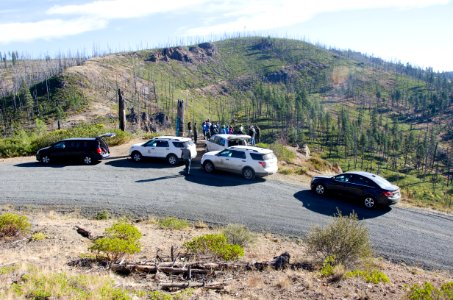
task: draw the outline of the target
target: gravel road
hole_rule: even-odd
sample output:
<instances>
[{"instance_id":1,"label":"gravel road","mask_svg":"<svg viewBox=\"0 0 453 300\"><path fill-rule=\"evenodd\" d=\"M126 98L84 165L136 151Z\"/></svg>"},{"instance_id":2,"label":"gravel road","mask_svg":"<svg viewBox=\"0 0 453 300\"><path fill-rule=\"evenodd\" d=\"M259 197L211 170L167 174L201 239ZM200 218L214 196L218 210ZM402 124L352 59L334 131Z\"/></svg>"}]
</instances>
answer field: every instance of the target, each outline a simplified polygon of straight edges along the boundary
<instances>
[{"instance_id":1,"label":"gravel road","mask_svg":"<svg viewBox=\"0 0 453 300\"><path fill-rule=\"evenodd\" d=\"M338 207L345 216L354 210L365 223L369 229L373 246L377 254L394 261L400 261L429 268L453 270L453 216L423 210L395 207L388 209L372 211L366 210L354 204L329 198L321 198L311 193L306 187L279 181L270 177L249 182L238 176L226 174L206 174L195 166L190 176L182 176L183 167L170 167L160 162L152 162L135 163L124 157L116 157L93 166L75 165L58 165L42 166L32 157L12 160L4 160L0 162L0 204L11 204L17 206L46 206L50 208L77 209L92 211L107 209L122 213L130 213L137 216L156 215L170 215L189 219L221 224L236 223L244 224L254 230L303 237L312 226L328 224Z\"/></svg>"}]
</instances>

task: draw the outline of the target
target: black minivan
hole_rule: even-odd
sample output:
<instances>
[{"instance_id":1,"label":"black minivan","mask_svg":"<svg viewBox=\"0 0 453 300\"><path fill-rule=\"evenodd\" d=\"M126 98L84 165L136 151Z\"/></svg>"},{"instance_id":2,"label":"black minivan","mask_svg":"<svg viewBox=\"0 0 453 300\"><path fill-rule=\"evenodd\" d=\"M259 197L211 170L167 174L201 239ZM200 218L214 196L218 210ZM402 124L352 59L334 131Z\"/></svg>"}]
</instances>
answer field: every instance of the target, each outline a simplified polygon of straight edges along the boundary
<instances>
[{"instance_id":1,"label":"black minivan","mask_svg":"<svg viewBox=\"0 0 453 300\"><path fill-rule=\"evenodd\" d=\"M57 142L48 147L43 148L37 151L36 155L36 159L44 164L48 164L52 162L58 162L62 163L72 161L80 161L87 165L89 165L101 160L110 156L110 151L108 145L101 137L113 137L115 133L109 133L93 138L69 138Z\"/></svg>"}]
</instances>

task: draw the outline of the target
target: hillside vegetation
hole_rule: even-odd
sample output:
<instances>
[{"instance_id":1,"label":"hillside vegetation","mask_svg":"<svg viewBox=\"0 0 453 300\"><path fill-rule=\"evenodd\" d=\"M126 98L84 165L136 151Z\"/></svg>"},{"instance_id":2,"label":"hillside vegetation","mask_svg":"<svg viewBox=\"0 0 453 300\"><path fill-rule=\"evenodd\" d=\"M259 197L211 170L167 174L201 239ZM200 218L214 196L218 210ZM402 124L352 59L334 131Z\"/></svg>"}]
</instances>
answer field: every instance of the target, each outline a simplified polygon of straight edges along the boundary
<instances>
[{"instance_id":1,"label":"hillside vegetation","mask_svg":"<svg viewBox=\"0 0 453 300\"><path fill-rule=\"evenodd\" d=\"M354 52L323 48L298 40L250 37L230 39L197 45L114 54L87 60L76 60L74 64L44 80L40 77L31 78L23 66L28 61L20 61L2 66L1 73L16 76L2 76L3 93L1 100L0 129L4 137L12 139L23 129L33 130L37 118L55 129L57 119L63 126L84 122L115 124L117 116L117 97L119 88L127 104L128 112L132 109L138 117L133 124L127 124L130 130L142 129L154 113L163 112L174 123L177 99L185 100L186 109L185 120L200 123L207 118L234 126L256 124L262 128L261 140L266 143L308 144L311 150L330 162L339 164L343 170L360 169L382 174L401 187L405 196L420 204L438 207L450 207L452 203L452 148L453 83L448 75L401 64L390 63Z\"/></svg>"}]
</instances>

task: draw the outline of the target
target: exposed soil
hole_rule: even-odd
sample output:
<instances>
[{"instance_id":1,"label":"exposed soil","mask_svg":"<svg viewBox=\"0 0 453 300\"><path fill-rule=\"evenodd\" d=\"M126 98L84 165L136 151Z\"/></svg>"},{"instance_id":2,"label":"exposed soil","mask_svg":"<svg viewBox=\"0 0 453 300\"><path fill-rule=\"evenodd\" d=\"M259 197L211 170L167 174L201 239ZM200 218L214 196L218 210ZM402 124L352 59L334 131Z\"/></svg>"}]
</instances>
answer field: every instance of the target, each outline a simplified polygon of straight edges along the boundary
<instances>
[{"instance_id":1,"label":"exposed soil","mask_svg":"<svg viewBox=\"0 0 453 300\"><path fill-rule=\"evenodd\" d=\"M216 291L200 288L196 289L191 299L402 299L407 291L407 286L428 281L438 286L453 279L451 274L444 272L427 271L414 267L390 263L377 257L372 263L374 267L382 271L390 278L391 282L374 284L365 282L358 278L343 279L333 282L328 278L321 277L319 271L297 270L274 270L270 268L260 271L226 271L217 275L214 281L226 283L224 289ZM120 287L153 290L159 289L158 283L172 281L162 273L143 276L119 276L100 266L90 268L74 267L68 266L68 262L79 258L81 254L87 254L91 241L81 236L74 229L76 225L91 231L94 236L103 234L104 229L112 224L114 220L90 220L79 217L76 213L69 215L60 215L52 211L44 212L33 211L25 212L32 224L32 232L44 232L47 238L40 241L32 241L27 238L14 241L0 241L0 267L9 264L30 264L55 272L66 272L70 274L95 274L111 276ZM141 262L155 260L156 256L169 256L171 246L175 246L176 252L182 252L182 244L193 237L208 233L219 232L216 228L191 228L183 230L172 230L160 229L152 219L134 223L144 235L141 240L143 251L139 254L128 258L127 261ZM291 254L291 263L314 261L307 254L302 241L272 234L259 234L253 243L245 248L245 256L240 260L247 262L268 261L286 251ZM8 288L18 275L0 273L0 290ZM3 207L0 212L8 211L9 207Z\"/></svg>"}]
</instances>

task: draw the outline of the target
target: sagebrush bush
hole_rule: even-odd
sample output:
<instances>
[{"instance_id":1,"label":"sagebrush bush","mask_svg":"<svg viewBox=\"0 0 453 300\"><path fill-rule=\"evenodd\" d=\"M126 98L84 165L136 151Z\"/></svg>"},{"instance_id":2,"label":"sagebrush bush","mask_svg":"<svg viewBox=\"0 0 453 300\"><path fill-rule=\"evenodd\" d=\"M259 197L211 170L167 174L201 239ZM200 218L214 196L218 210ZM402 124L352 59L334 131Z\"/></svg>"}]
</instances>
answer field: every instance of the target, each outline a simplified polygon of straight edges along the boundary
<instances>
[{"instance_id":1,"label":"sagebrush bush","mask_svg":"<svg viewBox=\"0 0 453 300\"><path fill-rule=\"evenodd\" d=\"M227 239L228 243L233 244L239 245L243 247L246 246L254 240L254 234L247 229L248 228L243 225L239 224L229 224L223 229L223 233Z\"/></svg>"},{"instance_id":2,"label":"sagebrush bush","mask_svg":"<svg viewBox=\"0 0 453 300\"><path fill-rule=\"evenodd\" d=\"M409 287L409 291L406 295L408 299L413 300L442 300L453 299L453 282L447 282L443 284L440 288L435 287L432 283L426 281L423 285L415 284Z\"/></svg>"},{"instance_id":3,"label":"sagebrush bush","mask_svg":"<svg viewBox=\"0 0 453 300\"><path fill-rule=\"evenodd\" d=\"M139 241L142 235L140 231L134 226L124 221L120 221L110 226L112 227L106 229L104 237L95 240L90 248L91 251L106 255L106 258L111 261L115 261L127 254L133 254L141 251L141 246Z\"/></svg>"},{"instance_id":4,"label":"sagebrush bush","mask_svg":"<svg viewBox=\"0 0 453 300\"><path fill-rule=\"evenodd\" d=\"M352 213L348 216L343 216L339 211L333 222L324 228L318 227L313 228L308 234L306 240L309 252L315 255L320 255L323 260L330 256L334 257L336 263L340 263L346 266L352 266L360 259L370 257L372 252L370 244L368 231L364 224L358 221L357 214Z\"/></svg>"},{"instance_id":5,"label":"sagebrush bush","mask_svg":"<svg viewBox=\"0 0 453 300\"><path fill-rule=\"evenodd\" d=\"M103 210L99 212L98 212L95 217L96 220L106 220L110 218L110 214L107 210Z\"/></svg>"},{"instance_id":6,"label":"sagebrush bush","mask_svg":"<svg viewBox=\"0 0 453 300\"><path fill-rule=\"evenodd\" d=\"M244 249L239 245L233 244L229 244L225 235L223 234L209 234L197 237L183 244L184 246L189 253L196 254L211 254L223 259L227 261L231 260L235 260L240 257L244 256Z\"/></svg>"},{"instance_id":7,"label":"sagebrush bush","mask_svg":"<svg viewBox=\"0 0 453 300\"><path fill-rule=\"evenodd\" d=\"M384 283L388 283L391 281L390 280L386 274L381 271L374 269L370 269L372 270L356 270L350 271L345 274L345 277L357 277L362 278L365 282L369 283L373 283L376 284L381 282Z\"/></svg>"},{"instance_id":8,"label":"sagebrush bush","mask_svg":"<svg viewBox=\"0 0 453 300\"><path fill-rule=\"evenodd\" d=\"M174 217L166 217L164 218L159 218L157 222L160 228L164 229L181 230L189 227L190 225L189 221L181 219Z\"/></svg>"},{"instance_id":9,"label":"sagebrush bush","mask_svg":"<svg viewBox=\"0 0 453 300\"><path fill-rule=\"evenodd\" d=\"M12 237L27 233L30 231L31 225L28 220L26 216L23 216L11 213L5 213L0 216L0 237Z\"/></svg>"}]
</instances>

